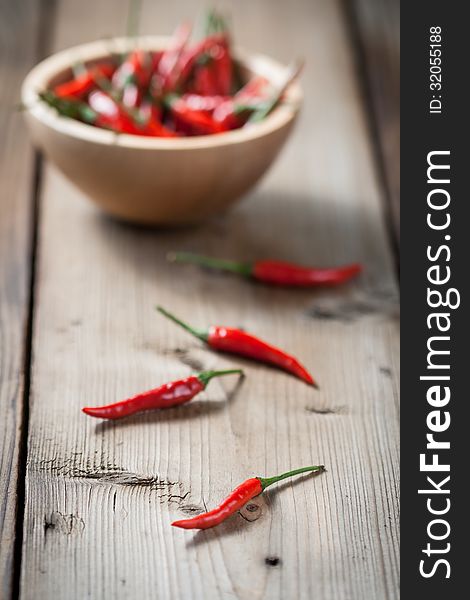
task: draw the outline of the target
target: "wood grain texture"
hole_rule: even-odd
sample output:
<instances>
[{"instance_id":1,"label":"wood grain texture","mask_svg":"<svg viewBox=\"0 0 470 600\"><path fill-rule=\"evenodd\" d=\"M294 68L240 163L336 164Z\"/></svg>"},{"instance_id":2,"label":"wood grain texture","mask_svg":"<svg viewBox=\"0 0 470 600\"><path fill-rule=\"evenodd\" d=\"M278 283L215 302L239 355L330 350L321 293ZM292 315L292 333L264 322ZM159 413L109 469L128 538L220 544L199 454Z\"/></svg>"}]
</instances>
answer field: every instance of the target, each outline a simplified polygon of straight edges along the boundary
<instances>
[{"instance_id":1,"label":"wood grain texture","mask_svg":"<svg viewBox=\"0 0 470 600\"><path fill-rule=\"evenodd\" d=\"M400 71L400 0L343 0L349 8L352 25L356 29L359 57L365 70L366 85L370 104L372 123L379 147L379 156L391 209L395 234L398 240L400 231Z\"/></svg>"},{"instance_id":2,"label":"wood grain texture","mask_svg":"<svg viewBox=\"0 0 470 600\"><path fill-rule=\"evenodd\" d=\"M196 229L157 231L128 227L104 218L52 168L47 169L43 195L27 473L21 598L304 599L398 599L398 368L397 297L391 253L387 245L380 195L340 6L335 1L249 2L244 0L230 5L239 44L284 60L305 55L308 66L303 78L307 103L291 142L263 184L233 211ZM177 248L242 259L272 256L305 263L338 264L358 259L366 264L361 280L342 289L318 292L271 289L232 277L166 263L165 254ZM283 373L208 351L154 312L158 302L200 327L212 323L241 326L297 354L316 375L322 389L318 393ZM241 384L229 377L214 381L200 399L182 407L107 424L81 415L82 405L106 403L202 368L243 364L248 376ZM216 529L194 534L169 527L172 520L213 506L249 475L273 475L296 466L324 463L329 472L281 484L254 501L259 508L234 517ZM56 48L124 30L124 4L108 1L79 3L69 0L60 3L55 38ZM144 32L171 30L182 17L194 15L196 2L146 2L141 22Z\"/></svg>"},{"instance_id":3,"label":"wood grain texture","mask_svg":"<svg viewBox=\"0 0 470 600\"><path fill-rule=\"evenodd\" d=\"M1 425L0 446L0 598L7 598L11 592L13 569L19 456L23 411L24 367L30 275L30 261L32 230L32 207L33 154L24 128L22 116L17 108L19 100L19 87L22 79L36 59L38 2L31 0L19 3L9 0L0 0L0 11L0 190L0 421Z\"/></svg>"}]
</instances>

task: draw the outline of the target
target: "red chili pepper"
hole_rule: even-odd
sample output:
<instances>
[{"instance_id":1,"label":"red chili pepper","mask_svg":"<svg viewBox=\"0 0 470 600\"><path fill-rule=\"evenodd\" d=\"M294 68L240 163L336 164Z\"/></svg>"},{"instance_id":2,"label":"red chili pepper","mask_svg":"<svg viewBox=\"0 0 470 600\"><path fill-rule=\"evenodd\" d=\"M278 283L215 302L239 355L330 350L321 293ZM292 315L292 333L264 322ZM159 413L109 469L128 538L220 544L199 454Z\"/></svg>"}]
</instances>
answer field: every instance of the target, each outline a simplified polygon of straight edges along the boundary
<instances>
[{"instance_id":1,"label":"red chili pepper","mask_svg":"<svg viewBox=\"0 0 470 600\"><path fill-rule=\"evenodd\" d=\"M253 277L258 280L267 283L290 286L296 286L327 285L340 284L354 277L360 273L362 269L359 264L353 264L341 267L328 269L308 268L283 262L266 260L256 262L253 267Z\"/></svg>"},{"instance_id":2,"label":"red chili pepper","mask_svg":"<svg viewBox=\"0 0 470 600\"><path fill-rule=\"evenodd\" d=\"M170 137L174 137L176 134L165 127L157 120L151 116L147 121L140 122L133 117L131 113L127 111L127 107L123 107L108 94L100 90L95 90L90 93L88 100L90 106L98 115L94 124L98 126L110 129L119 133L147 136Z\"/></svg>"},{"instance_id":3,"label":"red chili pepper","mask_svg":"<svg viewBox=\"0 0 470 600\"><path fill-rule=\"evenodd\" d=\"M219 89L219 94L224 95L228 95L232 92L233 82L233 65L228 43L228 42L220 45L219 55L214 59L217 72L217 76Z\"/></svg>"},{"instance_id":4,"label":"red chili pepper","mask_svg":"<svg viewBox=\"0 0 470 600\"><path fill-rule=\"evenodd\" d=\"M126 84L130 81L135 81L135 60L132 60L132 52L119 66L115 71L112 78L112 84L114 88L120 90L124 88Z\"/></svg>"},{"instance_id":5,"label":"red chili pepper","mask_svg":"<svg viewBox=\"0 0 470 600\"><path fill-rule=\"evenodd\" d=\"M109 78L112 74L115 68L111 65L101 65L85 71L86 72L71 80L55 86L54 92L58 98L81 98L91 91L99 78Z\"/></svg>"},{"instance_id":6,"label":"red chili pepper","mask_svg":"<svg viewBox=\"0 0 470 600\"><path fill-rule=\"evenodd\" d=\"M133 108L138 106L151 84L152 78L158 67L163 52L145 52L141 50L135 50L129 54L127 58L116 70L112 79L112 84L114 89L122 93L122 101L125 106Z\"/></svg>"},{"instance_id":7,"label":"red chili pepper","mask_svg":"<svg viewBox=\"0 0 470 600\"><path fill-rule=\"evenodd\" d=\"M174 521L171 525L185 529L207 529L215 526L221 523L245 505L248 501L262 493L267 487L284 479L289 477L308 472L323 472L325 469L323 465L300 468L280 475L268 478L257 477L248 479L237 487L220 505L211 511L200 514L188 519Z\"/></svg>"},{"instance_id":8,"label":"red chili pepper","mask_svg":"<svg viewBox=\"0 0 470 600\"><path fill-rule=\"evenodd\" d=\"M255 107L250 107L245 104L242 105L233 99L230 99L225 102L215 109L213 115L214 121L218 123L226 130L230 130L237 129L243 126L248 119L250 113L245 110L240 110L241 106L246 109L254 110Z\"/></svg>"},{"instance_id":9,"label":"red chili pepper","mask_svg":"<svg viewBox=\"0 0 470 600\"><path fill-rule=\"evenodd\" d=\"M188 93L181 96L182 101L184 101L189 108L193 110L201 111L211 113L219 106L230 98L228 96L214 95L201 95L193 93Z\"/></svg>"},{"instance_id":10,"label":"red chili pepper","mask_svg":"<svg viewBox=\"0 0 470 600\"><path fill-rule=\"evenodd\" d=\"M270 364L290 373L312 386L318 387L311 375L301 363L294 357L254 336L239 329L217 326L212 326L206 331L197 330L188 325L158 305L158 311L215 350L243 356L265 363Z\"/></svg>"},{"instance_id":11,"label":"red chili pepper","mask_svg":"<svg viewBox=\"0 0 470 600\"><path fill-rule=\"evenodd\" d=\"M240 128L245 124L249 117L250 112L254 111L264 98L268 82L263 76L254 77L231 98L228 98L224 103L220 103L215 109L213 115L214 120L218 122L224 127L229 130Z\"/></svg>"},{"instance_id":12,"label":"red chili pepper","mask_svg":"<svg viewBox=\"0 0 470 600\"><path fill-rule=\"evenodd\" d=\"M202 372L197 375L193 375L184 379L172 382L122 401L108 405L99 407L86 407L82 409L85 414L95 417L105 419L118 419L148 410L168 408L185 403L189 401L200 392L205 389L208 383L212 378L229 374L238 374L243 375L243 371L239 369L231 369L233 370L215 371L206 371Z\"/></svg>"},{"instance_id":13,"label":"red chili pepper","mask_svg":"<svg viewBox=\"0 0 470 600\"><path fill-rule=\"evenodd\" d=\"M227 96L231 93L233 76L232 61L229 50L228 40L224 36L219 36L213 39L212 44L206 42L204 52L197 60L195 64L193 82L193 90L196 94L205 95L223 95Z\"/></svg>"},{"instance_id":14,"label":"red chili pepper","mask_svg":"<svg viewBox=\"0 0 470 600\"><path fill-rule=\"evenodd\" d=\"M190 253L182 252L169 255L169 259L179 262L194 263L202 266L231 272L269 284L293 287L312 287L324 285L334 285L343 283L358 275L362 270L362 266L356 263L336 268L312 268L275 260L262 260L251 263L244 263L202 256Z\"/></svg>"},{"instance_id":15,"label":"red chili pepper","mask_svg":"<svg viewBox=\"0 0 470 600\"><path fill-rule=\"evenodd\" d=\"M143 131L140 131L142 135L156 136L161 137L177 137L178 134L164 126L161 121L162 117L162 111L160 106L149 100L144 100L141 104L139 113L143 124Z\"/></svg>"},{"instance_id":16,"label":"red chili pepper","mask_svg":"<svg viewBox=\"0 0 470 600\"><path fill-rule=\"evenodd\" d=\"M219 86L214 62L209 60L207 63L197 68L194 75L193 89L194 93L204 96L212 96L219 93Z\"/></svg>"},{"instance_id":17,"label":"red chili pepper","mask_svg":"<svg viewBox=\"0 0 470 600\"><path fill-rule=\"evenodd\" d=\"M72 97L80 98L84 96L88 91L92 89L95 83L95 80L93 76L90 72L87 72L71 80L55 86L54 93L61 98L74 98Z\"/></svg>"},{"instance_id":18,"label":"red chili pepper","mask_svg":"<svg viewBox=\"0 0 470 600\"><path fill-rule=\"evenodd\" d=\"M155 119L151 118L136 132L140 135L146 136L163 137L168 138L179 137L178 133L167 128L162 123Z\"/></svg>"},{"instance_id":19,"label":"red chili pepper","mask_svg":"<svg viewBox=\"0 0 470 600\"><path fill-rule=\"evenodd\" d=\"M111 129L119 133L136 134L140 133L139 129L128 114L123 109L110 95L100 90L95 90L90 93L88 100L89 105L98 115L95 125L102 127Z\"/></svg>"},{"instance_id":20,"label":"red chili pepper","mask_svg":"<svg viewBox=\"0 0 470 600\"><path fill-rule=\"evenodd\" d=\"M181 122L185 126L190 128L193 134L198 135L202 135L220 133L224 131L224 129L220 124L215 122L210 115L202 111L192 110L180 97L170 96L166 98L166 102L169 106L173 116L177 122Z\"/></svg>"},{"instance_id":21,"label":"red chili pepper","mask_svg":"<svg viewBox=\"0 0 470 600\"><path fill-rule=\"evenodd\" d=\"M128 56L124 62L115 70L112 80L112 84L115 90L122 92L122 104L129 108L134 108L138 106L149 86L152 75L155 67L158 63L159 54L146 52L139 50L134 50Z\"/></svg>"},{"instance_id":22,"label":"red chili pepper","mask_svg":"<svg viewBox=\"0 0 470 600\"><path fill-rule=\"evenodd\" d=\"M180 89L187 83L197 65L198 61L203 60L205 61L205 56L210 48L215 44L220 43L224 37L217 33L217 35L206 37L193 47L183 51L180 56L177 64L174 69L173 84L173 91Z\"/></svg>"}]
</instances>

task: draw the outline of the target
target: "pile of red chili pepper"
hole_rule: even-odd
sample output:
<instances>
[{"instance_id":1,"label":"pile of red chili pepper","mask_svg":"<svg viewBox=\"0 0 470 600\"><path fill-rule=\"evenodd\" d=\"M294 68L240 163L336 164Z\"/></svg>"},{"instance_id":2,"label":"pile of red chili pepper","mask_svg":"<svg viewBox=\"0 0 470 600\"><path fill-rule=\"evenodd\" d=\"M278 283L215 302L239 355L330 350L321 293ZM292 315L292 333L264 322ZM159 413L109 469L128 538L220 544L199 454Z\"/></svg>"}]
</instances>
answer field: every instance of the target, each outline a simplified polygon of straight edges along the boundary
<instances>
[{"instance_id":1,"label":"pile of red chili pepper","mask_svg":"<svg viewBox=\"0 0 470 600\"><path fill-rule=\"evenodd\" d=\"M291 69L282 85L274 87L263 77L257 75L244 82L241 64L233 57L230 33L224 19L213 10L207 15L203 38L190 43L192 28L187 22L178 26L167 48L161 51L146 51L137 47L126 55L93 65L75 65L72 78L40 94L40 98L63 116L119 133L161 137L196 136L214 134L240 128L249 123L260 121L276 106L291 82L298 75L299 67Z\"/></svg>"}]
</instances>

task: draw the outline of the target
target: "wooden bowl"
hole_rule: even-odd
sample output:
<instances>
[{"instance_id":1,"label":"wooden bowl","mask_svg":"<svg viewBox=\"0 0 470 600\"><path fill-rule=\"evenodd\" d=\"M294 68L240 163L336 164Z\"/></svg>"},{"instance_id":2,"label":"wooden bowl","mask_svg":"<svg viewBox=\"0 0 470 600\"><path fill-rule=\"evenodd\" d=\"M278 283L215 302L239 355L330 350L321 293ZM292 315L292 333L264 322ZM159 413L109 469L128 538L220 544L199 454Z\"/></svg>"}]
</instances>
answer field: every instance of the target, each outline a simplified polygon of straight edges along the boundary
<instances>
[{"instance_id":1,"label":"wooden bowl","mask_svg":"<svg viewBox=\"0 0 470 600\"><path fill-rule=\"evenodd\" d=\"M286 100L262 122L233 131L214 135L172 139L144 137L115 133L62 117L38 98L38 93L70 77L72 66L80 61L89 65L136 47L136 40L118 38L79 45L51 56L32 69L25 79L22 88L22 101L26 108L25 115L34 142L68 178L106 212L121 219L144 224L186 224L198 222L227 208L249 190L269 168L286 140L298 113L302 97L300 86L295 82L286 94ZM287 68L264 56L240 57L241 65L252 73L262 75L275 84L282 83ZM147 50L160 50L168 44L169 38L151 36L138 38L137 47Z\"/></svg>"}]
</instances>

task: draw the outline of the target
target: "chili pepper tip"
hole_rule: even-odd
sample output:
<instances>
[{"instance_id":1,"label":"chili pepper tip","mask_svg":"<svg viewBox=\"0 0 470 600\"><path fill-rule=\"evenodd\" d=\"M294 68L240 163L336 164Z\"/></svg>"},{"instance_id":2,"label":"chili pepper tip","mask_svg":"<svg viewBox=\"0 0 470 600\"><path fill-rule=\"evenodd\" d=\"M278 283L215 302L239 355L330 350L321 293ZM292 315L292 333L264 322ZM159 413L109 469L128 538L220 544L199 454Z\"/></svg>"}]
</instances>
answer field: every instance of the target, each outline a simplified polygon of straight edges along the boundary
<instances>
[{"instance_id":1,"label":"chili pepper tip","mask_svg":"<svg viewBox=\"0 0 470 600\"><path fill-rule=\"evenodd\" d=\"M89 416L100 418L101 416L100 410L93 407L84 407L83 409L82 407L82 412Z\"/></svg>"},{"instance_id":2,"label":"chili pepper tip","mask_svg":"<svg viewBox=\"0 0 470 600\"><path fill-rule=\"evenodd\" d=\"M299 364L301 371L300 373L293 373L302 380L308 385L318 390L320 389L317 383L313 378L311 374L301 365Z\"/></svg>"}]
</instances>

